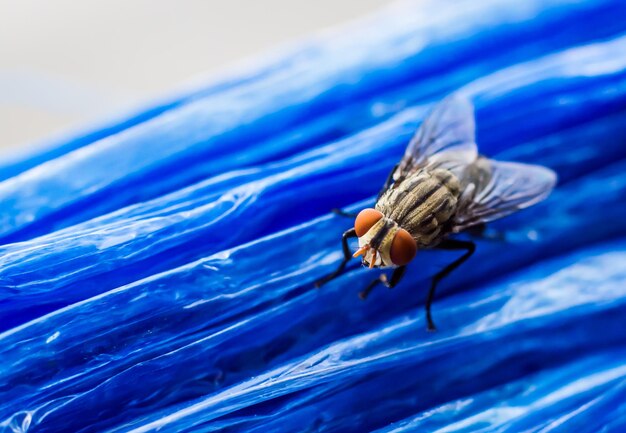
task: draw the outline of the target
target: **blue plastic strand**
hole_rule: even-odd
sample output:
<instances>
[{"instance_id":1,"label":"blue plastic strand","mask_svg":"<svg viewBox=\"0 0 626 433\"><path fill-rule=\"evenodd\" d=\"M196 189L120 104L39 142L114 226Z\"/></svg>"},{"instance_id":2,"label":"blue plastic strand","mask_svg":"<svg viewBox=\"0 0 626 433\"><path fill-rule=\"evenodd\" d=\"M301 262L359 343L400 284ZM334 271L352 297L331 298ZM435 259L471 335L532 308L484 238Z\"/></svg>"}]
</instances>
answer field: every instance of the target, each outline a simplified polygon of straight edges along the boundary
<instances>
[{"instance_id":1,"label":"blue plastic strand","mask_svg":"<svg viewBox=\"0 0 626 433\"><path fill-rule=\"evenodd\" d=\"M402 2L372 17L314 38L212 81L160 100L149 107L61 141L52 141L41 150L0 166L0 359L0 432L175 431L229 432L338 431L622 432L626 427L626 333L626 24L626 3L617 0L463 1ZM479 150L492 157L549 165L559 174L559 186L546 201L492 225L507 234L505 242L479 240L476 256L442 283L433 309L439 332L425 331L423 303L430 276L453 258L455 253L421 251L402 284L391 291L377 288L365 303L355 295L377 274L352 263L349 272L316 291L312 282L336 267L341 257L339 238L352 221L329 213L332 207L369 207L380 185L432 103L455 89L470 96L477 108Z\"/></svg>"},{"instance_id":2,"label":"blue plastic strand","mask_svg":"<svg viewBox=\"0 0 626 433\"><path fill-rule=\"evenodd\" d=\"M0 299L12 299L0 307L0 311L7 311L4 328L22 323L37 315L132 281L129 276L135 279L194 260L213 251L218 251L325 213L331 209L374 194L391 166L397 160L424 110L420 108L410 108L374 127L347 138L244 173L239 171L200 183L183 190L73 228L29 241L0 247ZM479 144L487 155L514 148L520 137L520 123L536 132L526 135L529 139L537 136L540 130L553 133L571 122L593 119L595 113L610 113L617 108L626 75L619 62L606 63L604 57L626 47L626 37L614 41L556 54L529 64L498 72L467 89L477 93L479 122L485 112L491 113L492 131L501 130L500 141L485 140ZM593 141L580 142L579 150L589 156L573 161L561 159L561 165L553 167L567 176L567 170L582 173L591 168L594 161L626 157L619 121L602 132L608 141L617 144L607 153ZM510 105L505 95L492 94L493 104L488 103L489 83L496 89L506 83L503 76L518 84L526 69L530 69L535 80L519 83L510 94L515 95L523 90L535 99L505 111L496 107ZM562 153L571 146L567 130L550 152ZM294 209L285 197L296 195L308 206ZM46 296L55 290L54 302L48 305L37 300ZM527 161L550 165L551 160L542 161L540 155ZM585 98L585 105L568 102ZM80 291L73 285L78 281L83 282ZM587 61L580 66L572 60L579 62L582 57ZM45 267L41 263L55 263L55 267ZM610 87L612 99L604 96ZM553 116L539 114L549 109ZM589 73L590 65L595 65L594 74ZM58 246L53 249L47 247L53 242ZM548 80L555 83L546 90ZM581 79L588 85L580 86Z\"/></svg>"},{"instance_id":3,"label":"blue plastic strand","mask_svg":"<svg viewBox=\"0 0 626 433\"><path fill-rule=\"evenodd\" d=\"M346 30L361 35L344 38L335 34L320 41L321 48L314 44L302 48L312 56L303 56L272 73L188 102L151 119L107 136L60 158L53 159L0 184L0 200L6 208L0 219L0 234L8 242L27 239L185 186L198 179L256 162L293 151L353 132L350 119L357 119L354 128L364 128L368 117L362 108L351 116L341 115L338 121L329 120L318 140L308 136L285 143L289 148L273 144L269 156L259 143L342 108L346 103L365 108L369 100L405 84L459 71L462 75L446 86L426 80L423 91L437 97L490 71L507 65L500 53L511 53L510 62L516 62L578 43L605 38L626 30L626 24L612 18L626 13L626 5L617 1L596 1L534 0L503 5L502 0L476 1L464 0L444 9L436 2L410 3L377 19L355 24ZM573 32L566 31L570 18L578 23ZM481 67L475 67L474 58L486 58ZM528 36L537 37L537 42L528 47ZM196 161L204 161L205 166L194 170ZM402 90L398 95L403 99L411 92ZM565 30L554 35L554 27ZM403 104L396 100L391 107ZM424 20L426 15L437 19Z\"/></svg>"}]
</instances>

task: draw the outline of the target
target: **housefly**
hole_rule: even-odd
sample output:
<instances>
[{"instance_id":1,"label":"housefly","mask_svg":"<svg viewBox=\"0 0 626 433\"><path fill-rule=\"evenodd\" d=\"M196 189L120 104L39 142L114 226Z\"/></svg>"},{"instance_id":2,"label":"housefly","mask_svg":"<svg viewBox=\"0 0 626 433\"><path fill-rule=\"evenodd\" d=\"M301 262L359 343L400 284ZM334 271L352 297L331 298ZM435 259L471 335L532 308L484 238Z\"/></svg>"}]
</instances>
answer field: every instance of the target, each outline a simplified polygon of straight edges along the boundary
<instances>
[{"instance_id":1,"label":"housefly","mask_svg":"<svg viewBox=\"0 0 626 433\"><path fill-rule=\"evenodd\" d=\"M455 239L449 236L467 229L479 232L487 223L539 202L548 196L556 183L556 173L542 166L492 160L478 154L475 138L475 124L472 104L464 97L452 95L438 104L428 116L411 140L402 159L390 173L379 195L374 208L364 209L356 215L354 227L344 233L342 239L344 258L337 270L317 282L318 287L341 274L350 258L362 256L363 264L371 268L393 268L391 277L382 274L368 285L359 295L364 299L379 282L391 288L401 280L407 266L414 258L419 249L463 250L464 254L433 276L425 305L428 330L435 330L431 308L437 284L470 257L475 252L475 244L470 241ZM359 250L352 254L348 245L348 239L358 237Z\"/></svg>"}]
</instances>

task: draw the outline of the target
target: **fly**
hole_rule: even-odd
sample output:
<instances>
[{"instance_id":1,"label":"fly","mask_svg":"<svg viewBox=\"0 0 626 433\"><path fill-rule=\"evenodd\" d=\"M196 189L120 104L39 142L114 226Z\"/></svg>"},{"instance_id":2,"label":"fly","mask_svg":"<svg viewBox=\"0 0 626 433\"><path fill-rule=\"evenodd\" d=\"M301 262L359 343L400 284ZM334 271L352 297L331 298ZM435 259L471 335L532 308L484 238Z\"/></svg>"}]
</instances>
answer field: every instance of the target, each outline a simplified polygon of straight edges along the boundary
<instances>
[{"instance_id":1,"label":"fly","mask_svg":"<svg viewBox=\"0 0 626 433\"><path fill-rule=\"evenodd\" d=\"M340 275L351 258L362 256L363 264L371 268L393 268L390 279L384 273L370 283L359 295L365 299L372 289L379 283L391 288L398 284L419 249L461 250L465 253L436 274L432 279L425 306L428 330L436 330L430 310L438 283L468 259L475 252L475 244L470 241L455 239L449 236L471 228L480 231L485 224L537 203L546 198L555 186L557 177L553 171L542 166L492 160L478 154L475 138L475 124L473 106L466 98L453 94L436 106L410 141L403 157L389 175L379 195L374 208L364 209L356 215L354 226L342 235L344 258L337 270L315 283L318 287ZM348 239L358 237L359 249L352 255L348 245Z\"/></svg>"}]
</instances>

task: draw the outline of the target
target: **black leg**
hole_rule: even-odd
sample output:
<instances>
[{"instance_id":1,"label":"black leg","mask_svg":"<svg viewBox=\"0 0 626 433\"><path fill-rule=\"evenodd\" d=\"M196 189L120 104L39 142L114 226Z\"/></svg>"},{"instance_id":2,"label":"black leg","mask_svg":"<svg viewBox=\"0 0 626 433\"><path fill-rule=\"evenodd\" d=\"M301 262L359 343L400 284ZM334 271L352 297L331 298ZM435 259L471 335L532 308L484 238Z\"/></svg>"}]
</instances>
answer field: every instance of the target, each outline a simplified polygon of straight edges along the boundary
<instances>
[{"instance_id":1,"label":"black leg","mask_svg":"<svg viewBox=\"0 0 626 433\"><path fill-rule=\"evenodd\" d=\"M359 297L363 300L365 300L374 287L378 284L381 283L387 287L392 288L396 286L400 281L404 275L406 270L406 266L397 267L393 272L390 280L388 280L386 274L380 274L379 278L374 280L363 290L359 293Z\"/></svg>"},{"instance_id":2,"label":"black leg","mask_svg":"<svg viewBox=\"0 0 626 433\"><path fill-rule=\"evenodd\" d=\"M475 251L475 245L472 241L467 241L451 239L447 239L437 246L438 249L451 250L467 250L464 254L435 275L432 280L426 303L426 313L428 328L429 331L434 331L436 328L432 318L431 308L437 285L440 281L467 260Z\"/></svg>"},{"instance_id":3,"label":"black leg","mask_svg":"<svg viewBox=\"0 0 626 433\"><path fill-rule=\"evenodd\" d=\"M352 258L352 254L349 248L348 241L349 238L357 237L356 232L354 228L352 228L343 233L342 239L342 243L344 258L338 268L334 272L319 280L314 285L319 288L319 287L337 277L344 269L348 261Z\"/></svg>"},{"instance_id":4,"label":"black leg","mask_svg":"<svg viewBox=\"0 0 626 433\"><path fill-rule=\"evenodd\" d=\"M394 174L399 165L397 163L389 174L382 188L377 197L377 201L387 190L392 182Z\"/></svg>"},{"instance_id":5,"label":"black leg","mask_svg":"<svg viewBox=\"0 0 626 433\"><path fill-rule=\"evenodd\" d=\"M470 227L465 230L469 235L473 237L491 241L505 241L506 239L505 233L503 232L493 230L489 230L485 222L477 225Z\"/></svg>"},{"instance_id":6,"label":"black leg","mask_svg":"<svg viewBox=\"0 0 626 433\"><path fill-rule=\"evenodd\" d=\"M389 187L392 182L394 174L399 164L396 164L392 170L389 174L384 184L377 197L377 202L386 191ZM333 208L332 212L338 215L346 217L355 218L359 213L354 213L348 212L338 208Z\"/></svg>"},{"instance_id":7,"label":"black leg","mask_svg":"<svg viewBox=\"0 0 626 433\"><path fill-rule=\"evenodd\" d=\"M348 217L353 218L357 218L355 217L359 214L358 213L354 213L348 212L338 208L333 208L335 209L330 210L334 213L340 216Z\"/></svg>"}]
</instances>

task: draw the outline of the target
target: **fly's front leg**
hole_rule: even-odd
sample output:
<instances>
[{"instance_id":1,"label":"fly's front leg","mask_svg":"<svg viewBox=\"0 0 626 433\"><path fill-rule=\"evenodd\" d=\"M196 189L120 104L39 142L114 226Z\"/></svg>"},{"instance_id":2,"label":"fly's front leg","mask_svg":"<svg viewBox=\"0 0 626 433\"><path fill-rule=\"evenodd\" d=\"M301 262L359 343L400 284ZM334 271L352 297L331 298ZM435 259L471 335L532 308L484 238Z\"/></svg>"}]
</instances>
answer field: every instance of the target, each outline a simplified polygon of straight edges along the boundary
<instances>
[{"instance_id":1,"label":"fly's front leg","mask_svg":"<svg viewBox=\"0 0 626 433\"><path fill-rule=\"evenodd\" d=\"M338 208L335 208L331 210L334 214L345 217L356 218L356 217L358 214L359 213L354 213L348 212Z\"/></svg>"},{"instance_id":2,"label":"fly's front leg","mask_svg":"<svg viewBox=\"0 0 626 433\"><path fill-rule=\"evenodd\" d=\"M435 331L436 328L432 318L431 308L437 285L441 280L457 268L468 259L475 251L475 245L472 241L467 241L451 239L447 239L437 246L438 249L451 250L467 250L464 254L435 275L432 280L426 303L426 316L429 331Z\"/></svg>"},{"instance_id":3,"label":"fly's front leg","mask_svg":"<svg viewBox=\"0 0 626 433\"><path fill-rule=\"evenodd\" d=\"M352 257L349 247L348 243L348 239L355 237L357 237L356 232L354 228L352 228L343 233L342 238L342 245L343 249L344 257L341 263L338 267L334 272L319 280L314 284L318 288L340 275L344 269L347 263Z\"/></svg>"},{"instance_id":4,"label":"fly's front leg","mask_svg":"<svg viewBox=\"0 0 626 433\"><path fill-rule=\"evenodd\" d=\"M395 172L399 165L397 163L389 174L384 184L377 197L377 202L383 194L387 191L393 180L393 176ZM338 208L333 208L332 212L338 215L346 217L355 218L359 215L356 213L348 212Z\"/></svg>"},{"instance_id":5,"label":"fly's front leg","mask_svg":"<svg viewBox=\"0 0 626 433\"><path fill-rule=\"evenodd\" d=\"M505 232L494 230L490 230L485 223L482 223L477 225L470 227L465 230L470 236L490 241L505 241L506 239Z\"/></svg>"},{"instance_id":6,"label":"fly's front leg","mask_svg":"<svg viewBox=\"0 0 626 433\"><path fill-rule=\"evenodd\" d=\"M377 197L377 201L380 199L383 194L387 191L393 180L393 177L399 165L397 163L389 174L382 188Z\"/></svg>"},{"instance_id":7,"label":"fly's front leg","mask_svg":"<svg viewBox=\"0 0 626 433\"><path fill-rule=\"evenodd\" d=\"M365 300L374 287L380 283L384 285L389 288L395 287L400 281L404 275L406 270L406 266L397 267L393 272L390 280L388 280L386 274L381 274L378 278L374 280L363 290L359 293L359 297L363 300Z\"/></svg>"}]
</instances>

